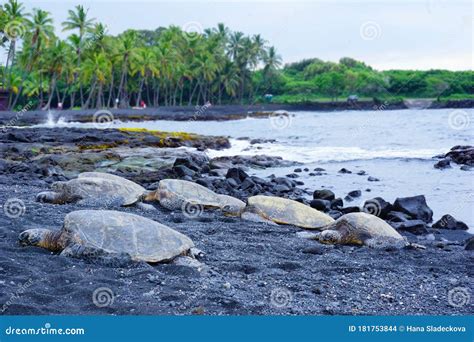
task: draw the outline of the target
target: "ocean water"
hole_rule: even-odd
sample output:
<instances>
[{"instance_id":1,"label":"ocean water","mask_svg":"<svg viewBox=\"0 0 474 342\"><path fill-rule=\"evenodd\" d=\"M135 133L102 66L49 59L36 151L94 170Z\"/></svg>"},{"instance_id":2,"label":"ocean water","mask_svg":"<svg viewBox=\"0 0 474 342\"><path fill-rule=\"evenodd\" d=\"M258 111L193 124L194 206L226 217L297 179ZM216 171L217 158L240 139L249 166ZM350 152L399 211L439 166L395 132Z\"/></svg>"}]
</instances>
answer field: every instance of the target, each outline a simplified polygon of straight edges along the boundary
<instances>
[{"instance_id":1,"label":"ocean water","mask_svg":"<svg viewBox=\"0 0 474 342\"><path fill-rule=\"evenodd\" d=\"M350 190L362 190L362 197L345 205L362 205L365 200L379 196L391 202L397 197L425 194L429 206L433 209L435 220L448 213L468 224L473 231L474 227L474 171L462 171L457 164L446 170L435 170L433 156L446 153L452 146L474 144L474 109L455 109L423 110L412 109L408 110L382 111L300 112L293 113L289 116L274 116L267 118L217 122L191 121L114 122L111 127L136 127L169 131L182 131L210 135L229 135L232 147L228 150L206 152L211 156L267 154L302 163L301 168L313 169L318 166L327 170L323 176L309 176L308 172L299 173L299 178L309 190L324 188L332 189L337 196L344 197ZM284 175L291 173L295 167L260 170L250 170L253 174L264 177L271 174ZM61 123L56 125L95 127L91 124ZM353 174L340 174L336 171L344 167L351 170ZM251 144L250 139L264 139L273 141ZM380 179L380 182L368 182L369 175ZM364 169L368 175L361 176L355 173Z\"/></svg>"}]
</instances>

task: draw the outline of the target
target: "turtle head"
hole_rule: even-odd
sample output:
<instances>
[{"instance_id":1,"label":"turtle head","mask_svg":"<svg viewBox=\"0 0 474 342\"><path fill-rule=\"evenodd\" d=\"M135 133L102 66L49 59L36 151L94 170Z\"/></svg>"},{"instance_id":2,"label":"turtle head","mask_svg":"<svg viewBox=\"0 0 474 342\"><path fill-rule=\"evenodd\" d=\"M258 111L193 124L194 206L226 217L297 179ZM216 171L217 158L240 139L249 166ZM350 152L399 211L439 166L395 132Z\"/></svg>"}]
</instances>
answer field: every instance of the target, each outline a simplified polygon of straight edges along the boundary
<instances>
[{"instance_id":1,"label":"turtle head","mask_svg":"<svg viewBox=\"0 0 474 342\"><path fill-rule=\"evenodd\" d=\"M31 229L21 232L19 236L19 241L20 245L25 246L35 246L47 248L46 245L52 232L47 229Z\"/></svg>"},{"instance_id":2,"label":"turtle head","mask_svg":"<svg viewBox=\"0 0 474 342\"><path fill-rule=\"evenodd\" d=\"M326 244L336 244L341 242L342 237L341 233L335 230L324 230L319 234L318 238L319 242Z\"/></svg>"},{"instance_id":3,"label":"turtle head","mask_svg":"<svg viewBox=\"0 0 474 342\"><path fill-rule=\"evenodd\" d=\"M227 204L221 207L222 214L223 213L225 216L238 217L242 214L243 210L243 209L241 206L229 204Z\"/></svg>"},{"instance_id":4,"label":"turtle head","mask_svg":"<svg viewBox=\"0 0 474 342\"><path fill-rule=\"evenodd\" d=\"M160 195L159 190L154 190L156 191L149 191L144 194L143 199L145 201L150 202L155 201L159 201L160 199Z\"/></svg>"},{"instance_id":5,"label":"turtle head","mask_svg":"<svg viewBox=\"0 0 474 342\"><path fill-rule=\"evenodd\" d=\"M56 252L63 250L65 242L61 233L61 231L56 232L46 229L31 229L21 232L19 236L19 241L20 245L25 246L34 246L44 248Z\"/></svg>"}]
</instances>

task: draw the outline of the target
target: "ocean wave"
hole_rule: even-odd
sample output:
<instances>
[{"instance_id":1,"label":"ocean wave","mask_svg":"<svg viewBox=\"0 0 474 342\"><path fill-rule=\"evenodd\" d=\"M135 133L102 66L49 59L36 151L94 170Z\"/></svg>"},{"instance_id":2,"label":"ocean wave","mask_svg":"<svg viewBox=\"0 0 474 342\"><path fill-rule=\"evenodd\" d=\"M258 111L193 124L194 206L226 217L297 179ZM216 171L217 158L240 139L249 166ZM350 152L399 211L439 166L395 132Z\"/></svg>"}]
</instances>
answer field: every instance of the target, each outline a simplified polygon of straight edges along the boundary
<instances>
[{"instance_id":1,"label":"ocean wave","mask_svg":"<svg viewBox=\"0 0 474 342\"><path fill-rule=\"evenodd\" d=\"M294 161L303 163L326 162L333 162L380 159L401 159L410 160L414 159L423 160L429 160L434 156L446 152L447 149L418 149L388 148L386 147L367 149L359 147L335 146L293 146L280 143L268 143L251 145L249 141L231 139L231 148L219 151L211 150L207 152L210 158L224 156L249 155L262 154L281 157L286 160Z\"/></svg>"}]
</instances>

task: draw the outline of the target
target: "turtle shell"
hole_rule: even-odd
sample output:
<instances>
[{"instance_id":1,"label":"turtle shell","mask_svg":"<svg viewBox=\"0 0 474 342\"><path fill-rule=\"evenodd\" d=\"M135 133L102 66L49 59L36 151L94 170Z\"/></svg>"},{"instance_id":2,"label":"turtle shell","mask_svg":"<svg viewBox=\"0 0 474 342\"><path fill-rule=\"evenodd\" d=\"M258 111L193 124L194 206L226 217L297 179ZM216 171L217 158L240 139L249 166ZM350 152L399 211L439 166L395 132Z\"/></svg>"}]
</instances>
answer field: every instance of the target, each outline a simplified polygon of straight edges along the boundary
<instances>
[{"instance_id":1,"label":"turtle shell","mask_svg":"<svg viewBox=\"0 0 474 342\"><path fill-rule=\"evenodd\" d=\"M363 241L372 238L382 238L386 237L390 238L403 240L403 237L391 226L383 220L376 216L367 213L357 212L355 213L349 213L344 215L337 219L330 229L337 230L343 234L344 239L347 239L357 241Z\"/></svg>"},{"instance_id":2,"label":"turtle shell","mask_svg":"<svg viewBox=\"0 0 474 342\"><path fill-rule=\"evenodd\" d=\"M178 209L182 207L183 203L187 203L201 205L205 207L214 207L218 208L221 207L221 202L217 194L211 190L201 185L189 181L174 179L164 179L159 182L159 188L158 188L160 204L166 208L172 210Z\"/></svg>"},{"instance_id":3,"label":"turtle shell","mask_svg":"<svg viewBox=\"0 0 474 342\"><path fill-rule=\"evenodd\" d=\"M248 203L249 207L261 216L276 223L292 225L308 229L321 229L333 223L334 219L327 215L315 209L296 201L284 198L259 195L248 198Z\"/></svg>"},{"instance_id":4,"label":"turtle shell","mask_svg":"<svg viewBox=\"0 0 474 342\"><path fill-rule=\"evenodd\" d=\"M164 225L144 217L133 214L116 211L102 210L81 210L72 212L65 217L63 230L76 241L84 245L112 253L126 253L135 261L156 262L170 260L195 246L190 238Z\"/></svg>"},{"instance_id":5,"label":"turtle shell","mask_svg":"<svg viewBox=\"0 0 474 342\"><path fill-rule=\"evenodd\" d=\"M135 203L143 196L146 191L143 187L133 182L121 177L108 174L91 172L80 174L78 178L65 182L58 182L53 184L52 189L60 193L68 200L85 199L96 199L107 198L119 200L121 205L130 205Z\"/></svg>"}]
</instances>

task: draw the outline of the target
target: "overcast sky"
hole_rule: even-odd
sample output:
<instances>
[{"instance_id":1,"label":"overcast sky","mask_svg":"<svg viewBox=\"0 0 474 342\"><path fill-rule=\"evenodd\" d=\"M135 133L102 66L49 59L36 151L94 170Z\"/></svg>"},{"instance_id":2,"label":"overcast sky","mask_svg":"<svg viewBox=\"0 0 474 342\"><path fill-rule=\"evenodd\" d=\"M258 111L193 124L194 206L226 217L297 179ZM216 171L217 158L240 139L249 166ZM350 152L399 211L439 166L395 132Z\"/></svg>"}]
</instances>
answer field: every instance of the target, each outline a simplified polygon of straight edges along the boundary
<instances>
[{"instance_id":1,"label":"overcast sky","mask_svg":"<svg viewBox=\"0 0 474 342\"><path fill-rule=\"evenodd\" d=\"M342 57L347 56L361 60L378 69L425 69L438 68L456 70L473 70L473 6L470 0L457 1L449 0L335 1L199 1L166 1L150 0L142 1L106 0L84 1L79 0L41 1L23 1L28 10L37 7L52 12L59 36L64 36L60 24L67 17L67 10L80 3L89 9L90 15L107 25L109 33L117 34L128 28L141 29L154 29L160 26L177 25L193 31L214 26L221 21L230 28L249 34L260 33L270 44L275 46L286 63L312 57L335 61Z\"/></svg>"}]
</instances>

